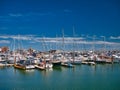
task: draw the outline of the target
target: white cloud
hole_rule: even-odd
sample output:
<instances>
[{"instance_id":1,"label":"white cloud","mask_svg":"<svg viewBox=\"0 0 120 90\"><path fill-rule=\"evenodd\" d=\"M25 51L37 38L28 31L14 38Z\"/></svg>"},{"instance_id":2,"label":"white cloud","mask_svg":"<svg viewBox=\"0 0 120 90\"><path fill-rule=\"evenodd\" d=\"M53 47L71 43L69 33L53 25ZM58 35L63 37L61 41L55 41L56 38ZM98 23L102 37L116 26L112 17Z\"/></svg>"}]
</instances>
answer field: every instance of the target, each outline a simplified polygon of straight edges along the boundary
<instances>
[{"instance_id":1,"label":"white cloud","mask_svg":"<svg viewBox=\"0 0 120 90\"><path fill-rule=\"evenodd\" d=\"M120 36L116 37L111 36L110 39L120 39Z\"/></svg>"},{"instance_id":2,"label":"white cloud","mask_svg":"<svg viewBox=\"0 0 120 90\"><path fill-rule=\"evenodd\" d=\"M73 43L80 44L89 44L87 45L91 44L89 45L93 44L100 45L101 44L112 45L119 44L120 46L120 43L111 42L107 42L106 40L106 42L100 41L93 41L95 42L91 41L85 41L81 40L83 41L76 41ZM67 41L67 43L71 43L72 45L73 41Z\"/></svg>"},{"instance_id":3,"label":"white cloud","mask_svg":"<svg viewBox=\"0 0 120 90\"><path fill-rule=\"evenodd\" d=\"M26 16L42 16L51 15L55 15L51 12L43 12L45 13L41 12L30 12L32 13L27 13Z\"/></svg>"},{"instance_id":4,"label":"white cloud","mask_svg":"<svg viewBox=\"0 0 120 90\"><path fill-rule=\"evenodd\" d=\"M31 37L23 36L11 36L11 38L19 40L31 40Z\"/></svg>"},{"instance_id":5,"label":"white cloud","mask_svg":"<svg viewBox=\"0 0 120 90\"><path fill-rule=\"evenodd\" d=\"M14 18L20 18L26 20L32 20L30 18L32 17L30 16L34 17L38 16L36 17L49 16L56 16L56 13L50 12L33 12L19 13L11 13L13 12L6 14L7 15L0 16L0 21L7 21L5 22L9 21L13 21L14 20L15 22Z\"/></svg>"},{"instance_id":6,"label":"white cloud","mask_svg":"<svg viewBox=\"0 0 120 90\"><path fill-rule=\"evenodd\" d=\"M113 45L117 44L118 46L120 43L113 42L103 41L86 41L85 38L80 37L80 38L66 37L64 39L64 43L73 44L71 43L82 44L98 44L96 45L100 44ZM44 37L46 38L38 37L33 39L35 40L33 41L37 42L41 42L52 43L63 43L63 38L62 37L58 38L52 38Z\"/></svg>"},{"instance_id":7,"label":"white cloud","mask_svg":"<svg viewBox=\"0 0 120 90\"><path fill-rule=\"evenodd\" d=\"M120 43L111 42L103 41L97 41L94 43L99 44L104 44L111 45L116 44L120 44Z\"/></svg>"},{"instance_id":8,"label":"white cloud","mask_svg":"<svg viewBox=\"0 0 120 90\"><path fill-rule=\"evenodd\" d=\"M37 42L32 41L28 43L34 44Z\"/></svg>"},{"instance_id":9,"label":"white cloud","mask_svg":"<svg viewBox=\"0 0 120 90\"><path fill-rule=\"evenodd\" d=\"M1 40L2 39L7 39L11 37L7 35L6 35L0 35Z\"/></svg>"},{"instance_id":10,"label":"white cloud","mask_svg":"<svg viewBox=\"0 0 120 90\"><path fill-rule=\"evenodd\" d=\"M14 17L19 17L24 16L22 14L18 13L14 14L16 13L10 13L9 16Z\"/></svg>"},{"instance_id":11,"label":"white cloud","mask_svg":"<svg viewBox=\"0 0 120 90\"><path fill-rule=\"evenodd\" d=\"M5 40L0 40L0 44L9 44L10 42L11 41Z\"/></svg>"},{"instance_id":12,"label":"white cloud","mask_svg":"<svg viewBox=\"0 0 120 90\"><path fill-rule=\"evenodd\" d=\"M23 17L34 16L41 16L52 15L50 16L56 15L51 12L30 12L28 13L23 13L25 14L17 13L10 13L9 16L12 17L22 17L25 16Z\"/></svg>"},{"instance_id":13,"label":"white cloud","mask_svg":"<svg viewBox=\"0 0 120 90\"><path fill-rule=\"evenodd\" d=\"M42 42L49 43L63 43L63 38L61 37L56 37L58 38L52 37L54 38L50 37L42 37L35 35L0 35L0 40L2 40L4 41L1 42L8 43L10 42L4 40L3 39L9 40L10 39L22 40L29 41L29 43L38 43ZM105 41L95 40L97 41L89 40L84 39L86 38L80 37L74 37L76 38L70 37L65 37L64 39L64 43L67 44L74 44L72 43L79 44L94 44L98 45L102 44L111 45L120 45L120 43L114 42L109 42L107 41L103 42Z\"/></svg>"},{"instance_id":14,"label":"white cloud","mask_svg":"<svg viewBox=\"0 0 120 90\"><path fill-rule=\"evenodd\" d=\"M35 35L0 35L0 38L3 39L11 39L24 40L32 40L34 36Z\"/></svg>"},{"instance_id":15,"label":"white cloud","mask_svg":"<svg viewBox=\"0 0 120 90\"><path fill-rule=\"evenodd\" d=\"M54 38L44 37L46 38L42 37L44 38L40 37L38 37L34 39L36 42L54 42L52 43L57 42L62 43L63 42L63 38L62 37ZM74 41L77 42L75 41L80 41L84 39L84 38L81 37L79 38L65 37L64 40L65 43L69 43Z\"/></svg>"}]
</instances>

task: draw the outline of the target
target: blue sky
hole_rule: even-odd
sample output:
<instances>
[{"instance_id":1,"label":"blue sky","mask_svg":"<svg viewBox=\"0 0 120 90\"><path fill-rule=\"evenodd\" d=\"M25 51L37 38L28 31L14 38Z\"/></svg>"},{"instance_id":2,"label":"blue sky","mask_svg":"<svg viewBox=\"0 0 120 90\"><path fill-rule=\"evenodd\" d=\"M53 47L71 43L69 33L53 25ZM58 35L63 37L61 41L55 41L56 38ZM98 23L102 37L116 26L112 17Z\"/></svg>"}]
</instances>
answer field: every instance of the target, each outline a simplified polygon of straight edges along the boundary
<instances>
[{"instance_id":1,"label":"blue sky","mask_svg":"<svg viewBox=\"0 0 120 90\"><path fill-rule=\"evenodd\" d=\"M87 36L87 35L91 36L95 35L99 37L101 36L105 36L109 39L111 37L113 41L115 41L119 42L120 40L119 35L120 37L120 1L118 0L0 0L0 35L37 35L41 36L50 37L62 36L62 29L64 29L65 36L69 37L73 36L73 26L75 29L75 33L77 37L83 36Z\"/></svg>"}]
</instances>

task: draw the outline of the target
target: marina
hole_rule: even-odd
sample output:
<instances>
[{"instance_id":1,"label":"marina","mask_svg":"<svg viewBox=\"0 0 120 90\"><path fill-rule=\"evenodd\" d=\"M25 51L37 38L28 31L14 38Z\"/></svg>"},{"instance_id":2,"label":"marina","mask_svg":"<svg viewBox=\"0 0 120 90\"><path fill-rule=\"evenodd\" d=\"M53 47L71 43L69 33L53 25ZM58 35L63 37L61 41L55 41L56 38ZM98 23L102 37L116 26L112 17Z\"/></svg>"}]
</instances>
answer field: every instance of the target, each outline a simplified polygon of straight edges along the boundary
<instances>
[{"instance_id":1,"label":"marina","mask_svg":"<svg viewBox=\"0 0 120 90\"><path fill-rule=\"evenodd\" d=\"M104 53L100 51L93 51L95 52L89 51L84 52L82 51L75 51L74 53L69 51L64 51L57 50L45 51L43 52L34 50L31 48L27 50L22 50L16 49L18 50L12 51L6 50L1 52L0 65L0 79L1 77L0 84L0 89L5 90L17 90L21 89L26 90L37 90L41 89L46 90L62 90L60 89L67 90L78 90L82 89L87 90L107 90L105 89L114 90L119 90L120 88L118 83L120 83L120 77L119 79L120 73L120 57L119 55L120 51L116 50L110 51L104 51ZM13 59L12 59L8 57L13 57Z\"/></svg>"},{"instance_id":2,"label":"marina","mask_svg":"<svg viewBox=\"0 0 120 90\"><path fill-rule=\"evenodd\" d=\"M0 0L0 90L120 90L120 29L120 0Z\"/></svg>"},{"instance_id":3,"label":"marina","mask_svg":"<svg viewBox=\"0 0 120 90\"><path fill-rule=\"evenodd\" d=\"M8 49L4 50L0 50L3 52L0 52L0 67L14 66L15 68L24 69L33 69L37 68L42 69L47 69L55 67L59 67L63 66L68 67L75 67L77 65L82 65L80 64L89 65L106 64L111 64L120 63L120 51L116 50L116 51L114 50L110 51L109 49L107 52L107 50L103 52L104 51L74 51L76 52L70 51L65 51L55 50L40 52L42 51L35 50L31 48L27 50L22 50L16 49L15 51L11 51ZM11 58L12 56L12 60Z\"/></svg>"}]
</instances>

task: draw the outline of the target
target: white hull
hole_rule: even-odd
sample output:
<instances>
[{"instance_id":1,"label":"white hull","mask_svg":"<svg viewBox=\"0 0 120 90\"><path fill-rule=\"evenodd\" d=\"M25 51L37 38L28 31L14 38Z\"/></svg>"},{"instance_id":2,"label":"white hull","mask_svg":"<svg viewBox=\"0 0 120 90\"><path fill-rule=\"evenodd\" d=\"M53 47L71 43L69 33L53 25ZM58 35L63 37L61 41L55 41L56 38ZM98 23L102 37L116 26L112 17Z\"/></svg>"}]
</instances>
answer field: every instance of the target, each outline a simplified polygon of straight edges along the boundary
<instances>
[{"instance_id":1,"label":"white hull","mask_svg":"<svg viewBox=\"0 0 120 90\"><path fill-rule=\"evenodd\" d=\"M28 65L27 67L26 65L26 69L34 69L36 67L32 65Z\"/></svg>"},{"instance_id":2,"label":"white hull","mask_svg":"<svg viewBox=\"0 0 120 90\"><path fill-rule=\"evenodd\" d=\"M46 68L50 69L51 68L54 66L51 64L46 64Z\"/></svg>"}]
</instances>

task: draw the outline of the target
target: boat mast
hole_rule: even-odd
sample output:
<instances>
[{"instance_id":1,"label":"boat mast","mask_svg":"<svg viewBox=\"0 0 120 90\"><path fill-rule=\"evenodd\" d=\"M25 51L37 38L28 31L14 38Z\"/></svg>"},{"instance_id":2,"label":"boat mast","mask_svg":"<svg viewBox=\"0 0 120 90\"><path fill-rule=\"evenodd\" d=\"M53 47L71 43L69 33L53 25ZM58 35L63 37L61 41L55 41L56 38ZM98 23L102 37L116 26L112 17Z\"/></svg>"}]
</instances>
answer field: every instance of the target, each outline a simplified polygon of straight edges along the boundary
<instances>
[{"instance_id":1,"label":"boat mast","mask_svg":"<svg viewBox=\"0 0 120 90\"><path fill-rule=\"evenodd\" d=\"M75 49L74 51L75 47L75 41L74 43L75 35L75 30L73 25L73 51L72 49L73 55L73 62L74 64L75 56Z\"/></svg>"},{"instance_id":2,"label":"boat mast","mask_svg":"<svg viewBox=\"0 0 120 90\"><path fill-rule=\"evenodd\" d=\"M62 47L63 59L64 61L65 57L64 59L65 55L64 48L65 48L64 41L64 29L62 29L62 46L64 47Z\"/></svg>"},{"instance_id":3,"label":"boat mast","mask_svg":"<svg viewBox=\"0 0 120 90\"><path fill-rule=\"evenodd\" d=\"M56 35L56 39L55 46L56 44L55 49L56 51L58 49L57 44L57 33Z\"/></svg>"},{"instance_id":4,"label":"boat mast","mask_svg":"<svg viewBox=\"0 0 120 90\"><path fill-rule=\"evenodd\" d=\"M13 52L14 60L14 64L16 64L16 60L15 51L15 38L13 38Z\"/></svg>"},{"instance_id":5,"label":"boat mast","mask_svg":"<svg viewBox=\"0 0 120 90\"><path fill-rule=\"evenodd\" d=\"M92 49L94 55L95 52L95 40L96 36L94 34L93 39L93 44Z\"/></svg>"},{"instance_id":6,"label":"boat mast","mask_svg":"<svg viewBox=\"0 0 120 90\"><path fill-rule=\"evenodd\" d=\"M106 50L106 45L105 40L106 42L106 37L105 36L101 36L103 39L103 44L104 42L103 46L104 44L103 48L103 52L107 51Z\"/></svg>"},{"instance_id":7,"label":"boat mast","mask_svg":"<svg viewBox=\"0 0 120 90\"><path fill-rule=\"evenodd\" d=\"M104 49L106 52L106 45L105 40L106 42L106 37L104 35Z\"/></svg>"}]
</instances>

